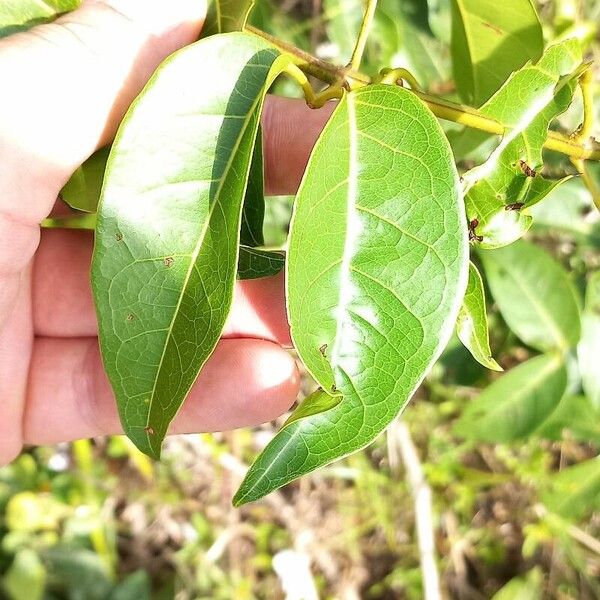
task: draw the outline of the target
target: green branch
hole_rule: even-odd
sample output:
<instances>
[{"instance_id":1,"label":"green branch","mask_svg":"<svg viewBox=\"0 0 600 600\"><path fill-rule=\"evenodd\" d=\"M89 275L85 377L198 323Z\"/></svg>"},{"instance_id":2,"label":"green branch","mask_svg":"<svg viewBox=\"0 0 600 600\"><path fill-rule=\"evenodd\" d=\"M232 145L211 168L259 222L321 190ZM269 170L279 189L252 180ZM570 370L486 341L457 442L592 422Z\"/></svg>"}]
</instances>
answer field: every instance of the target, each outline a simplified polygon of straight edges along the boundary
<instances>
[{"instance_id":1,"label":"green branch","mask_svg":"<svg viewBox=\"0 0 600 600\"><path fill-rule=\"evenodd\" d=\"M370 77L356 70L352 64L346 67L340 67L319 59L306 52L299 49L251 26L247 26L245 30L265 39L282 51L291 55L295 63L303 72L331 85L342 85L347 88L352 89L374 83ZM505 127L500 123L483 115L473 108L452 102L416 89L411 90L421 99L438 118L461 124L470 128L497 135L504 135ZM556 132L550 131L544 145L546 149L561 153L575 160L585 160L600 161L600 145L591 139L583 140L576 136L569 136Z\"/></svg>"}]
</instances>

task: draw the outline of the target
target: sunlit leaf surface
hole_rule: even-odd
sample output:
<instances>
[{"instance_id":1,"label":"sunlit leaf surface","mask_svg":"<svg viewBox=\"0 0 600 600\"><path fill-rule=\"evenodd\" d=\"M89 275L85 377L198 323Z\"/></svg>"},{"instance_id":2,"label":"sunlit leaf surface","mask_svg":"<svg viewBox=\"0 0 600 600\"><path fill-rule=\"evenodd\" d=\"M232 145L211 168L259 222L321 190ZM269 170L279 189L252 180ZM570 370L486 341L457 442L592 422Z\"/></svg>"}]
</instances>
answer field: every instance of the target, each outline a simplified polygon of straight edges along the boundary
<instances>
[{"instance_id":1,"label":"sunlit leaf surface","mask_svg":"<svg viewBox=\"0 0 600 600\"><path fill-rule=\"evenodd\" d=\"M457 334L461 341L478 362L490 369L502 372L502 367L496 362L492 356L489 341L489 333L485 297L482 279L476 267L471 263L469 267L469 277L467 289L457 320Z\"/></svg>"},{"instance_id":2,"label":"sunlit leaf surface","mask_svg":"<svg viewBox=\"0 0 600 600\"><path fill-rule=\"evenodd\" d=\"M282 429L253 465L234 500L237 505L253 500L314 469L362 447L372 441L405 406L450 337L467 282L468 260L460 189L449 146L435 118L413 94L399 87L378 85L347 94L337 108L316 145L297 199L290 233L287 281L288 309L294 343L304 363L324 391L333 397L334 407L292 421Z\"/></svg>"},{"instance_id":3,"label":"sunlit leaf surface","mask_svg":"<svg viewBox=\"0 0 600 600\"><path fill-rule=\"evenodd\" d=\"M262 40L247 34L236 33L208 38L177 53L163 64L126 116L110 156L100 207L93 264L93 285L99 321L101 347L105 366L114 390L125 432L141 450L158 457L161 443L169 425L218 340L231 303L236 272L242 206L264 93L287 60ZM204 81L211 80L212 93L207 95Z\"/></svg>"},{"instance_id":4,"label":"sunlit leaf surface","mask_svg":"<svg viewBox=\"0 0 600 600\"><path fill-rule=\"evenodd\" d=\"M531 0L451 0L452 8L452 29L451 46L454 68L454 78L459 92L465 101L475 106L479 106L487 100L497 91L512 72L520 68L529 60L536 60L541 56L544 46L542 28Z\"/></svg>"},{"instance_id":5,"label":"sunlit leaf surface","mask_svg":"<svg viewBox=\"0 0 600 600\"><path fill-rule=\"evenodd\" d=\"M504 137L485 163L469 171L465 176L467 216L479 243L487 249L509 244L520 238L532 224L527 209L542 199L565 180L547 180L540 175L543 164L542 151L550 122L570 106L581 69L581 51L577 41L571 40L549 48L536 65L529 65L512 75L503 87L481 109L481 113L501 123L506 128Z\"/></svg>"}]
</instances>

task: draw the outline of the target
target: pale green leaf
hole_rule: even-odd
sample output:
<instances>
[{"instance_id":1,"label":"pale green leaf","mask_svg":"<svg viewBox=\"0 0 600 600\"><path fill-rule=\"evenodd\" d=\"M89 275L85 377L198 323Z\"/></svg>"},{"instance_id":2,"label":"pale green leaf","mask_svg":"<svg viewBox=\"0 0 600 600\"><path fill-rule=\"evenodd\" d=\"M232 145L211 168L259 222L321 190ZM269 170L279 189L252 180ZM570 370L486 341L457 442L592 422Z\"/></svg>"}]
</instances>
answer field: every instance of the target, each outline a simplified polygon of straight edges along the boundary
<instances>
[{"instance_id":1,"label":"pale green leaf","mask_svg":"<svg viewBox=\"0 0 600 600\"><path fill-rule=\"evenodd\" d=\"M567 372L561 357L550 353L533 358L511 370L495 381L481 392L479 396L467 406L455 427L455 432L466 439L483 442L505 443L524 438L536 430L557 407L565 391L567 383Z\"/></svg>"},{"instance_id":2,"label":"pale green leaf","mask_svg":"<svg viewBox=\"0 0 600 600\"><path fill-rule=\"evenodd\" d=\"M600 409L600 271L596 271L589 278L584 309L582 317L582 336L577 348L578 362L584 392L595 407Z\"/></svg>"},{"instance_id":3,"label":"pale green leaf","mask_svg":"<svg viewBox=\"0 0 600 600\"><path fill-rule=\"evenodd\" d=\"M273 79L289 60L254 35L234 33L210 37L182 50L165 61L124 118L110 155L99 211L92 275L104 364L116 396L123 427L130 438L142 451L158 457L164 434L218 340L231 304L236 272L242 206L264 95ZM210 93L206 90L206 80L212 81Z\"/></svg>"},{"instance_id":4,"label":"pale green leaf","mask_svg":"<svg viewBox=\"0 0 600 600\"><path fill-rule=\"evenodd\" d=\"M67 13L79 7L81 0L0 0L0 38L14 33L28 29L36 25L52 21L63 13Z\"/></svg>"},{"instance_id":5,"label":"pale green leaf","mask_svg":"<svg viewBox=\"0 0 600 600\"><path fill-rule=\"evenodd\" d=\"M452 0L452 26L451 47L454 69L454 78L460 95L469 105L479 106L486 101L497 91L512 72L517 70L530 60L536 60L541 56L544 46L542 28L531 0Z\"/></svg>"},{"instance_id":6,"label":"pale green leaf","mask_svg":"<svg viewBox=\"0 0 600 600\"><path fill-rule=\"evenodd\" d=\"M336 59L341 64L347 64L351 58L356 40L357 40L366 4L363 0L323 0L323 11L326 22L326 27L328 39L336 46L337 54Z\"/></svg>"},{"instance_id":7,"label":"pale green leaf","mask_svg":"<svg viewBox=\"0 0 600 600\"><path fill-rule=\"evenodd\" d=\"M567 518L578 519L592 512L600 509L600 458L595 458L567 468L554 475L549 482L549 489L543 496L544 503L549 510Z\"/></svg>"},{"instance_id":8,"label":"pale green leaf","mask_svg":"<svg viewBox=\"0 0 600 600\"><path fill-rule=\"evenodd\" d=\"M3 587L11 600L41 600L44 596L45 584L47 576L46 570L38 555L32 549L24 548L17 553L11 565L3 577Z\"/></svg>"},{"instance_id":9,"label":"pale green leaf","mask_svg":"<svg viewBox=\"0 0 600 600\"><path fill-rule=\"evenodd\" d=\"M501 247L517 240L530 228L532 220L527 209L541 200L565 180L548 180L539 175L543 166L542 148L547 137L549 124L571 104L581 70L581 52L578 42L571 40L549 48L536 65L528 65L512 75L506 83L480 110L482 114L497 121L505 127L503 139L484 164L473 169L464 175L468 221L476 225L472 232L481 238L476 240L485 248Z\"/></svg>"},{"instance_id":10,"label":"pale green leaf","mask_svg":"<svg viewBox=\"0 0 600 600\"><path fill-rule=\"evenodd\" d=\"M489 341L489 333L484 289L482 279L475 265L470 262L467 290L457 320L457 335L461 341L479 363L492 370L503 371L502 367L496 362L492 356Z\"/></svg>"},{"instance_id":11,"label":"pale green leaf","mask_svg":"<svg viewBox=\"0 0 600 600\"><path fill-rule=\"evenodd\" d=\"M107 162L110 151L110 147L106 147L96 152L78 168L67 183L60 192L60 196L68 205L77 210L91 213L96 212L101 192Z\"/></svg>"},{"instance_id":12,"label":"pale green leaf","mask_svg":"<svg viewBox=\"0 0 600 600\"><path fill-rule=\"evenodd\" d=\"M541 351L556 349L565 350L576 345L581 335L580 310L574 289L565 270L550 256L543 250L532 244L521 240L509 246L495 250L480 252L490 290L505 321L515 334L526 344Z\"/></svg>"},{"instance_id":13,"label":"pale green leaf","mask_svg":"<svg viewBox=\"0 0 600 600\"><path fill-rule=\"evenodd\" d=\"M202 37L207 37L216 34L241 31L254 4L254 0L208 0L207 13L202 31Z\"/></svg>"},{"instance_id":14,"label":"pale green leaf","mask_svg":"<svg viewBox=\"0 0 600 600\"><path fill-rule=\"evenodd\" d=\"M296 478L370 443L402 410L450 338L467 282L468 256L459 183L447 140L435 118L411 92L395 86L376 85L345 94L316 144L296 200L289 239L287 285L288 310L294 344L305 365L326 393L344 396L333 408L294 420L280 431L252 466L234 500L238 505L262 496Z\"/></svg>"}]
</instances>

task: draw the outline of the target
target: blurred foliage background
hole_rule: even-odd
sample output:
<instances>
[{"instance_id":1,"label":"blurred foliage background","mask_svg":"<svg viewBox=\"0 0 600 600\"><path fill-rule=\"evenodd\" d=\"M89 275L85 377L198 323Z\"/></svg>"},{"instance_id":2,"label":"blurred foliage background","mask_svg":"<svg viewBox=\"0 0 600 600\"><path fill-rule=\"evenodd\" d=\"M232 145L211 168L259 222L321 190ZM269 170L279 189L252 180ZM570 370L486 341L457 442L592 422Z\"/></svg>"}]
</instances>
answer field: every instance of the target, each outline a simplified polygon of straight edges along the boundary
<instances>
[{"instance_id":1,"label":"blurred foliage background","mask_svg":"<svg viewBox=\"0 0 600 600\"><path fill-rule=\"evenodd\" d=\"M443 592L449 599L600 599L600 420L599 407L584 394L574 359L566 395L548 421L527 438L503 445L458 437L455 426L467 405L498 375L481 368L454 339L401 418L370 448L305 478L250 506L233 510L230 500L247 466L280 424L220 434L171 437L166 443L163 462L155 465L122 437L29 449L0 472L0 597L12 600L95 600L297 598L375 599L423 597L423 538L420 545L415 525L415 491L431 493L430 517L434 526L433 548ZM366 56L365 71L373 74L382 65L409 67L427 90L455 98L450 55L449 0L381 0ZM323 58L344 64L350 56L364 5L361 0L258 0L251 23ZM582 182L573 178L535 209L535 225L529 237L561 263L583 296L584 282L600 265L600 219ZM547 42L576 33L584 42L589 59L600 59L600 0L548 0L537 3ZM493 353L507 371L533 355L506 326L496 306L489 301ZM288 197L269 200L266 237L271 245L284 245L291 201ZM471 155L461 151L461 130L446 124L464 169L485 157L485 146ZM578 125L580 106L573 107L557 125L570 131ZM275 93L298 96L297 88L284 78L275 84ZM548 155L547 169L569 172L569 166ZM597 106L600 110L600 88L596 82Z\"/></svg>"}]
</instances>

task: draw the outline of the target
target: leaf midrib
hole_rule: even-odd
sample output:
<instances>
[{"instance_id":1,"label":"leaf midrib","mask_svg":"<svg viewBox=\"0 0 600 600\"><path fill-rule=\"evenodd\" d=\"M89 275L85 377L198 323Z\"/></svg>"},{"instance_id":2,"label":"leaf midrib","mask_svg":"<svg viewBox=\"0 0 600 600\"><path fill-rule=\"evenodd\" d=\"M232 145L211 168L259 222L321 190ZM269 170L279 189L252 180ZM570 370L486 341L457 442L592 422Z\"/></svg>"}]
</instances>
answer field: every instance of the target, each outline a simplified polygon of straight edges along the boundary
<instances>
[{"instance_id":1,"label":"leaf midrib","mask_svg":"<svg viewBox=\"0 0 600 600\"><path fill-rule=\"evenodd\" d=\"M262 93L257 96L244 120L238 137L229 157L219 181L219 185L215 194L214 200L211 204L198 241L191 256L190 265L186 274L180 295L170 324L168 328L164 346L150 398L148 405L148 410L146 422L146 427L149 426L153 408L153 404L156 392L156 388L161 375L164 360L171 337L174 326L193 271L216 206L220 203L220 197L224 183L229 173L241 141L246 133L248 125L252 118L262 97ZM150 447L152 447L152 440L150 434L146 432L147 440Z\"/></svg>"}]
</instances>

